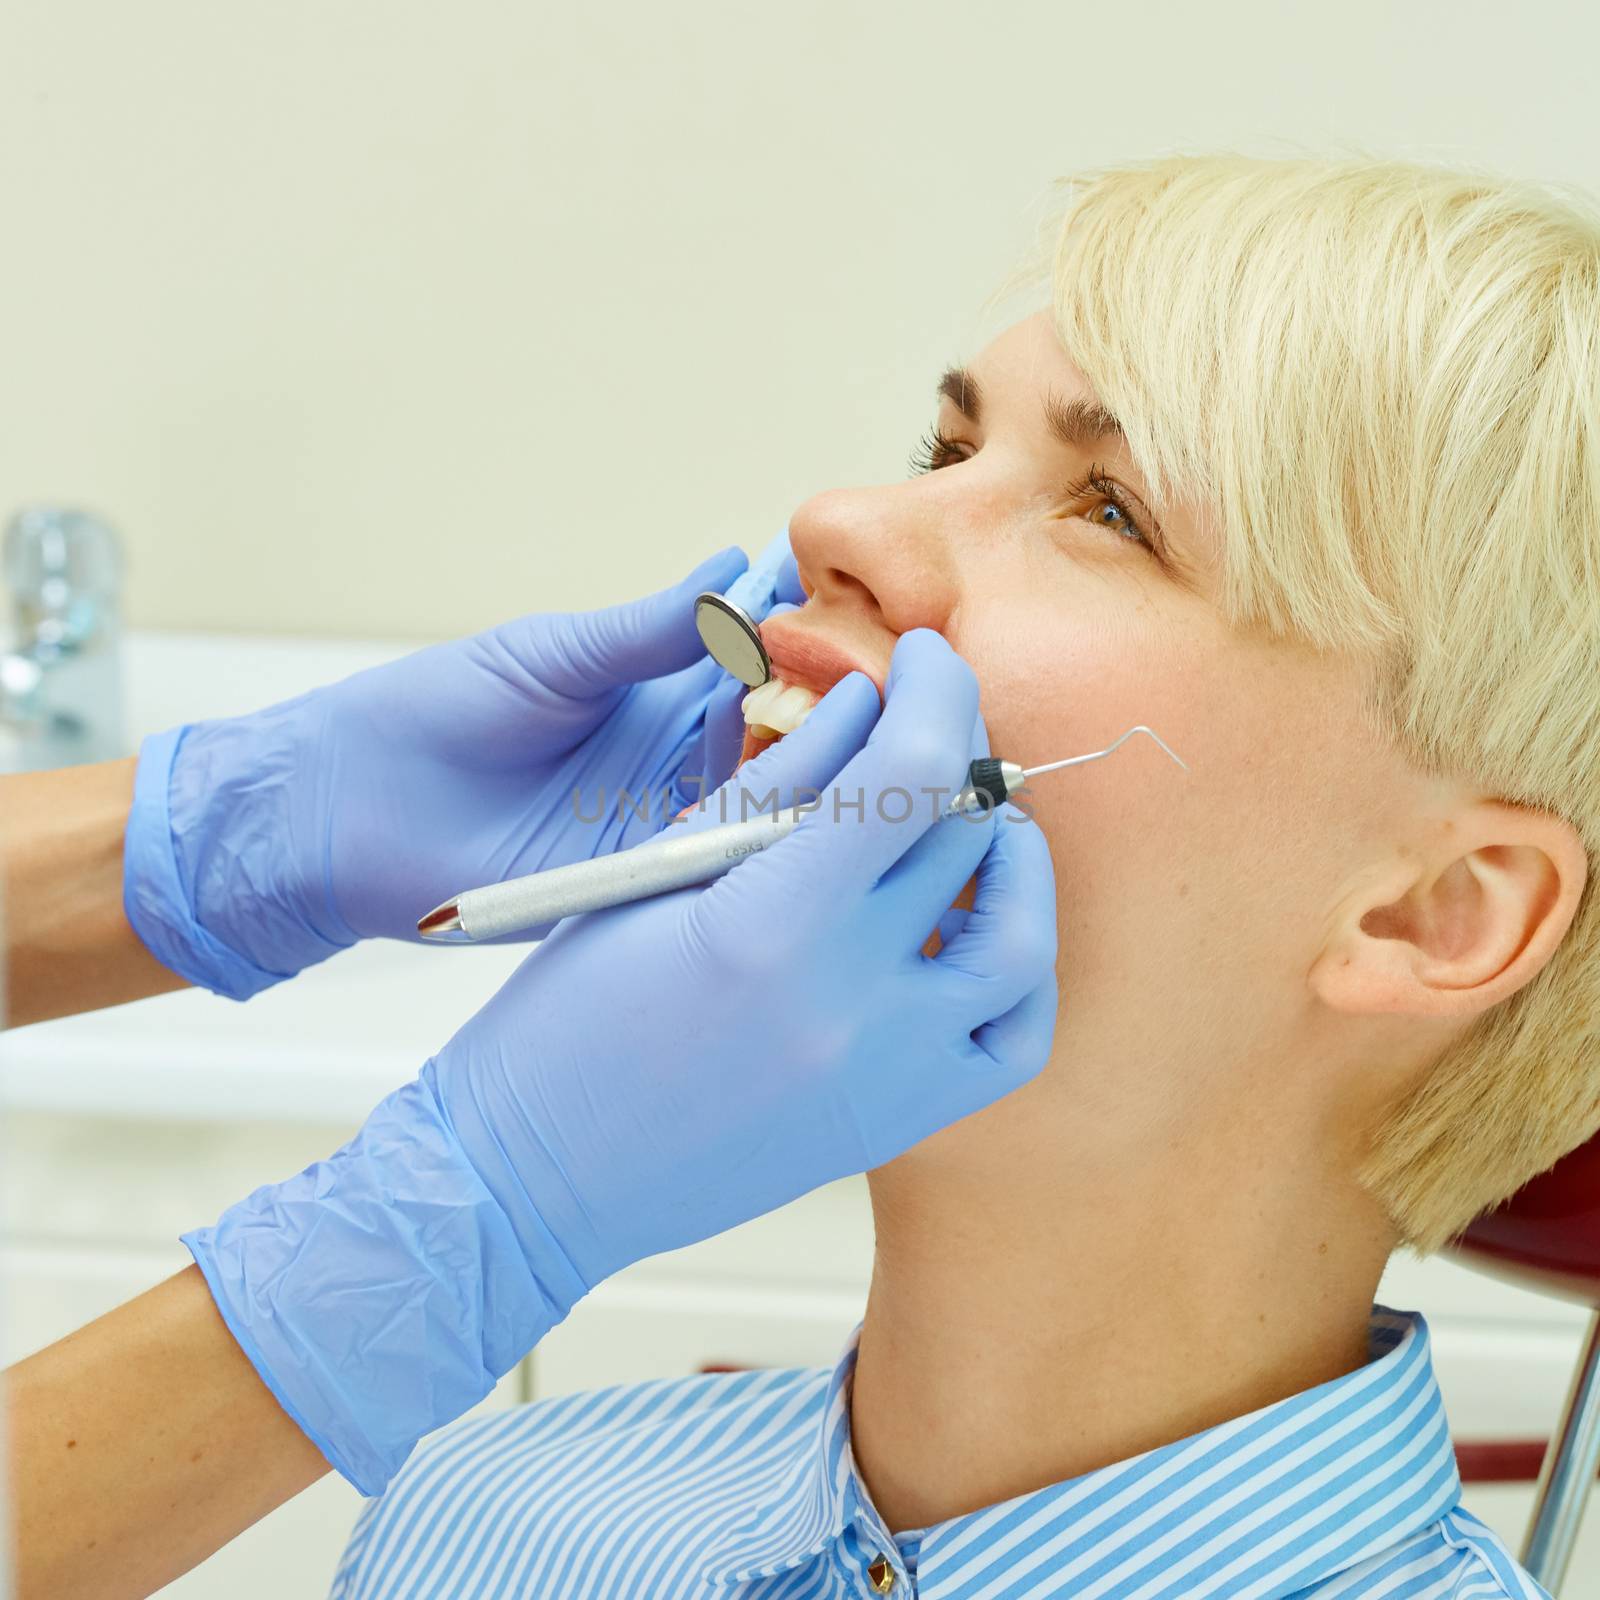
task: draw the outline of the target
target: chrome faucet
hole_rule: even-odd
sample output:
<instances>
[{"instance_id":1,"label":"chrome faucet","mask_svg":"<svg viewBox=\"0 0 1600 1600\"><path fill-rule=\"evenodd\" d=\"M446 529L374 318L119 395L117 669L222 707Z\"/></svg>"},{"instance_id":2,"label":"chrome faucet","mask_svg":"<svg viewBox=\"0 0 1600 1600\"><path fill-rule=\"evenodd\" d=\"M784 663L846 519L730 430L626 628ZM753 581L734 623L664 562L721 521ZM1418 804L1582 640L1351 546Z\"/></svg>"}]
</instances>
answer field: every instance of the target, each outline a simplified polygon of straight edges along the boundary
<instances>
[{"instance_id":1,"label":"chrome faucet","mask_svg":"<svg viewBox=\"0 0 1600 1600\"><path fill-rule=\"evenodd\" d=\"M6 529L1 557L12 622L0 662L0 770L18 771L104 760L123 755L119 596L123 567L119 537L109 524L87 512L61 506L36 505L18 511Z\"/></svg>"}]
</instances>

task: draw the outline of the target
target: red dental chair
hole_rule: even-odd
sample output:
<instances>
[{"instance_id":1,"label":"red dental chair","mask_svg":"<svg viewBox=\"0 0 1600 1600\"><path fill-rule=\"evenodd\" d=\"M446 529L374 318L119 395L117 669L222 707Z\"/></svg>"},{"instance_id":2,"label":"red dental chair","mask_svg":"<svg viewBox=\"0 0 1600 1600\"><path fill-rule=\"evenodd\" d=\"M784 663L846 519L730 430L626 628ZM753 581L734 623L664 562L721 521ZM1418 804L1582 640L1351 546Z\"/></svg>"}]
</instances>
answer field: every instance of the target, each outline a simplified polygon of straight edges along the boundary
<instances>
[{"instance_id":1,"label":"red dental chair","mask_svg":"<svg viewBox=\"0 0 1600 1600\"><path fill-rule=\"evenodd\" d=\"M1464 1264L1528 1288L1584 1303L1592 1313L1583 1349L1559 1423L1544 1452L1532 1516L1521 1559L1532 1575L1554 1595L1560 1593L1590 1490L1600 1467L1600 1134L1523 1187L1502 1207L1474 1221L1451 1253Z\"/></svg>"}]
</instances>

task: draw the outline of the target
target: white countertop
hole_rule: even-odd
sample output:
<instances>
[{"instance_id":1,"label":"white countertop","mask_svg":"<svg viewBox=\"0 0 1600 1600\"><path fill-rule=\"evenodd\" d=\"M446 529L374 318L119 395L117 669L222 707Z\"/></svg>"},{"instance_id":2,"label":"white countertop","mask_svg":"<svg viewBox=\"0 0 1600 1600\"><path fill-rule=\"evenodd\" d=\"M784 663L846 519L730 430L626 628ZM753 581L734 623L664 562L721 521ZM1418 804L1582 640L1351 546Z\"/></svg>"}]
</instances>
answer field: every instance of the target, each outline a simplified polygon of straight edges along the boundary
<instances>
[{"instance_id":1,"label":"white countertop","mask_svg":"<svg viewBox=\"0 0 1600 1600\"><path fill-rule=\"evenodd\" d=\"M355 948L242 1004L194 990L171 994L114 1009L16 1030L0 1038L0 1105L142 1118L259 1119L356 1124L382 1095L408 1078L501 983L525 953L508 947L458 948L376 942ZM131 749L147 734L180 722L250 710L401 654L413 645L383 641L312 641L224 636L134 633L125 642L126 725Z\"/></svg>"},{"instance_id":2,"label":"white countertop","mask_svg":"<svg viewBox=\"0 0 1600 1600\"><path fill-rule=\"evenodd\" d=\"M464 949L375 942L350 950L242 1004L194 989L10 1032L0 1044L0 1106L145 1118L211 1120L261 1119L355 1125L386 1092L408 1079L491 994L525 953L505 947Z\"/></svg>"}]
</instances>

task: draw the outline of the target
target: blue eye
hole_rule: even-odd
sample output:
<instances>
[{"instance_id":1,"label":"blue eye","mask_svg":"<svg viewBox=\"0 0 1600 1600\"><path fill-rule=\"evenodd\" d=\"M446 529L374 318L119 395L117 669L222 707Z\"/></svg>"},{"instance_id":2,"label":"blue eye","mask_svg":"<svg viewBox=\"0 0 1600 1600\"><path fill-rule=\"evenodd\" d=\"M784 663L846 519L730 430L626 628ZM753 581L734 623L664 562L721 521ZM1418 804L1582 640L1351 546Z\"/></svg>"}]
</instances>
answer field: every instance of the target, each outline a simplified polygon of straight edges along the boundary
<instances>
[{"instance_id":1,"label":"blue eye","mask_svg":"<svg viewBox=\"0 0 1600 1600\"><path fill-rule=\"evenodd\" d=\"M1137 530L1133 528L1130 520L1117 503L1111 500L1104 500L1096 512L1095 520L1106 527L1126 532L1130 530L1135 538L1139 537Z\"/></svg>"},{"instance_id":2,"label":"blue eye","mask_svg":"<svg viewBox=\"0 0 1600 1600\"><path fill-rule=\"evenodd\" d=\"M1117 484L1100 474L1098 467L1083 478L1070 485L1065 494L1075 508L1073 514L1079 515L1096 526L1117 534L1127 542L1140 545L1152 556L1159 557L1154 541L1145 533L1125 502Z\"/></svg>"}]
</instances>

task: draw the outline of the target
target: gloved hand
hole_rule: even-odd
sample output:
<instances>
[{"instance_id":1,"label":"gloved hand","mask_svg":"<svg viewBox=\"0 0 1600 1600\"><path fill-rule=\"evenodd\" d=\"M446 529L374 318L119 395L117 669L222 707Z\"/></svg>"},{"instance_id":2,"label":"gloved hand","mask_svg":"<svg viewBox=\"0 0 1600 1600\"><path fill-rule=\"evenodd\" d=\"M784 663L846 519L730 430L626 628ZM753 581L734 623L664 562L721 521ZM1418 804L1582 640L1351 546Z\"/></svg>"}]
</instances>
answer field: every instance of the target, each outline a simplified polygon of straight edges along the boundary
<instances>
[{"instance_id":1,"label":"gloved hand","mask_svg":"<svg viewBox=\"0 0 1600 1600\"><path fill-rule=\"evenodd\" d=\"M875 1166L1032 1078L1048 1057L1056 1011L1054 877L1043 835L1017 811L932 824L931 802L896 824L878 816L875 797L887 790L958 789L980 730L972 673L937 635L918 630L898 642L881 719L875 689L859 674L841 682L798 729L738 774L752 795L837 784L844 806L823 805L790 835L712 884L563 923L411 1083L382 1103L350 1145L295 1179L260 1190L187 1240L232 1331L281 1402L336 1467L367 1495L380 1491L420 1436L468 1409L597 1282L641 1257L708 1237L838 1177ZM920 948L976 868L976 905L936 959ZM716 822L717 803L684 827Z\"/></svg>"},{"instance_id":2,"label":"gloved hand","mask_svg":"<svg viewBox=\"0 0 1600 1600\"><path fill-rule=\"evenodd\" d=\"M672 589L597 613L532 615L469 639L435 647L250 715L189 725L144 742L124 851L124 900L129 922L157 960L194 983L240 1000L367 936L414 938L416 920L434 905L466 888L609 852L645 837L701 793L684 776L714 787L731 769L730 730L743 689L706 655L691 613L699 589L727 589L745 568L743 553L734 548L713 556ZM798 588L790 556L778 577L779 594ZM781 538L762 557L775 572L788 546ZM768 571L766 594L743 594L758 616L773 582Z\"/></svg>"}]
</instances>

